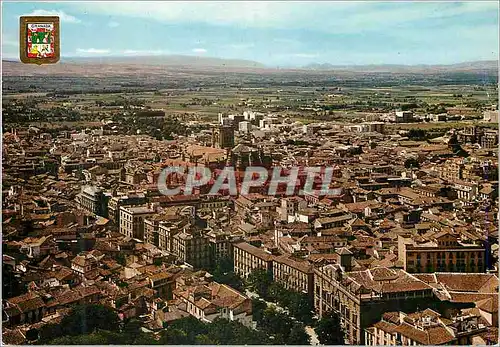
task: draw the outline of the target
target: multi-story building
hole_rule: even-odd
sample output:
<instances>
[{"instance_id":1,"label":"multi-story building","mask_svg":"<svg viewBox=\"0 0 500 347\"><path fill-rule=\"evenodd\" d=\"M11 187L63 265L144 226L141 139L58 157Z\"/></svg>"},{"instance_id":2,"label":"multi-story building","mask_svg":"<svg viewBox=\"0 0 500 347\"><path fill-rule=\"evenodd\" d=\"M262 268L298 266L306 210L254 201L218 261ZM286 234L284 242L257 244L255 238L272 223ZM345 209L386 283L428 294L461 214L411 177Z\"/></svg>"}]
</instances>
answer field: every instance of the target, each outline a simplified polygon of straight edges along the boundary
<instances>
[{"instance_id":1,"label":"multi-story building","mask_svg":"<svg viewBox=\"0 0 500 347\"><path fill-rule=\"evenodd\" d=\"M499 111L497 110L487 110L483 112L483 121L493 123L498 123Z\"/></svg>"},{"instance_id":2,"label":"multi-story building","mask_svg":"<svg viewBox=\"0 0 500 347\"><path fill-rule=\"evenodd\" d=\"M371 132L377 132L383 134L385 133L385 123L381 122L369 122L365 124L368 126L368 131Z\"/></svg>"},{"instance_id":3,"label":"multi-story building","mask_svg":"<svg viewBox=\"0 0 500 347\"><path fill-rule=\"evenodd\" d=\"M175 288L175 279L172 273L165 272L160 272L149 276L148 278L150 287L155 290L158 297L169 300L173 299L173 291Z\"/></svg>"},{"instance_id":4,"label":"multi-story building","mask_svg":"<svg viewBox=\"0 0 500 347\"><path fill-rule=\"evenodd\" d=\"M206 284L202 284L187 286L182 286L174 291L174 298L184 302L188 313L200 320L208 323L212 322L217 318L221 318L239 322L247 327L254 328L252 313L252 300L229 286L213 282Z\"/></svg>"},{"instance_id":5,"label":"multi-story building","mask_svg":"<svg viewBox=\"0 0 500 347\"><path fill-rule=\"evenodd\" d=\"M145 242L159 247L159 224L165 219L165 215L157 214L152 216L144 218L144 240Z\"/></svg>"},{"instance_id":6,"label":"multi-story building","mask_svg":"<svg viewBox=\"0 0 500 347\"><path fill-rule=\"evenodd\" d=\"M442 165L437 167L438 173L441 178L448 180L458 180L462 179L462 173L464 165L463 159L459 158L452 158L454 159L449 159Z\"/></svg>"},{"instance_id":7,"label":"multi-story building","mask_svg":"<svg viewBox=\"0 0 500 347\"><path fill-rule=\"evenodd\" d=\"M163 250L172 250L167 243L167 238L171 241L170 232L171 228L179 230L178 226L183 226L192 222L194 215L195 208L192 206L179 206L175 207L170 207L157 214L144 218L144 241L148 243L156 246ZM160 226L162 227L160 231Z\"/></svg>"},{"instance_id":8,"label":"multi-story building","mask_svg":"<svg viewBox=\"0 0 500 347\"><path fill-rule=\"evenodd\" d=\"M498 130L487 130L489 131L484 131L484 132L481 138L481 147L484 148L496 148L498 145L498 140L499 136L498 134Z\"/></svg>"},{"instance_id":9,"label":"multi-story building","mask_svg":"<svg viewBox=\"0 0 500 347\"><path fill-rule=\"evenodd\" d=\"M135 185L141 183L141 181L143 181L147 180L147 176L145 172L143 172L142 168L135 166L135 164L130 162L125 164L125 182L131 185Z\"/></svg>"},{"instance_id":10,"label":"multi-story building","mask_svg":"<svg viewBox=\"0 0 500 347\"><path fill-rule=\"evenodd\" d=\"M344 226L347 222L355 218L350 214L341 214L343 215L333 216L323 217L317 218L314 222L314 227L316 230L325 229Z\"/></svg>"},{"instance_id":11,"label":"multi-story building","mask_svg":"<svg viewBox=\"0 0 500 347\"><path fill-rule=\"evenodd\" d=\"M161 250L165 250L173 254L173 248L174 236L182 231L185 225L186 225L185 221L181 220L177 221L164 221L159 222L158 229L158 246Z\"/></svg>"},{"instance_id":12,"label":"multi-story building","mask_svg":"<svg viewBox=\"0 0 500 347\"><path fill-rule=\"evenodd\" d=\"M458 181L454 181L453 188L456 191L458 199L462 199L468 201L473 200L478 194L478 186L477 182L468 182L457 180Z\"/></svg>"},{"instance_id":13,"label":"multi-story building","mask_svg":"<svg viewBox=\"0 0 500 347\"><path fill-rule=\"evenodd\" d=\"M100 188L92 186L85 186L81 188L81 192L77 196L77 200L81 208L89 212L99 216L108 217L108 204L109 196L104 193Z\"/></svg>"},{"instance_id":14,"label":"multi-story building","mask_svg":"<svg viewBox=\"0 0 500 347\"><path fill-rule=\"evenodd\" d=\"M295 218L295 213L307 207L307 202L300 197L285 197L281 199L281 206L277 208L278 213L282 221L293 221Z\"/></svg>"},{"instance_id":15,"label":"multi-story building","mask_svg":"<svg viewBox=\"0 0 500 347\"><path fill-rule=\"evenodd\" d=\"M306 294L312 299L314 287L313 285L314 279L314 267L306 261L301 261L293 259L287 256L280 256L273 259L273 277L274 281L279 282L287 289Z\"/></svg>"},{"instance_id":16,"label":"multi-story building","mask_svg":"<svg viewBox=\"0 0 500 347\"><path fill-rule=\"evenodd\" d=\"M210 264L214 265L221 259L227 259L232 257L231 237L230 233L221 230L217 231L212 229L208 234L210 246Z\"/></svg>"},{"instance_id":17,"label":"multi-story building","mask_svg":"<svg viewBox=\"0 0 500 347\"><path fill-rule=\"evenodd\" d=\"M99 264L98 259L94 255L90 254L82 254L77 256L71 260L71 268L75 274L82 275L80 276L85 276L97 268Z\"/></svg>"},{"instance_id":18,"label":"multi-story building","mask_svg":"<svg viewBox=\"0 0 500 347\"><path fill-rule=\"evenodd\" d=\"M212 146L223 149L230 148L234 147L235 142L234 141L234 127L231 125L221 125L216 128L218 129L213 129L212 138Z\"/></svg>"},{"instance_id":19,"label":"multi-story building","mask_svg":"<svg viewBox=\"0 0 500 347\"><path fill-rule=\"evenodd\" d=\"M365 344L364 329L378 321L383 313L392 310L416 310L424 305L431 305L434 297L432 287L401 269L391 269L383 267L361 271L345 272L341 266L336 264L331 264L315 269L314 279L314 305L320 317L326 312L334 312L339 315L342 326L346 334L346 341L350 344Z\"/></svg>"},{"instance_id":20,"label":"multi-story building","mask_svg":"<svg viewBox=\"0 0 500 347\"><path fill-rule=\"evenodd\" d=\"M441 314L430 309L426 309L422 311L408 314L403 312L388 312L383 314L382 319L370 327L365 329L365 344L373 346L388 345L410 346L421 345L471 345L475 335L486 332L487 328L481 321L479 316L471 313L458 315L451 320L441 318Z\"/></svg>"},{"instance_id":21,"label":"multi-story building","mask_svg":"<svg viewBox=\"0 0 500 347\"><path fill-rule=\"evenodd\" d=\"M141 205L146 203L147 201L145 194L141 193L130 193L130 194L119 196L115 196L109 199L108 206L108 218L117 225L120 225L119 221L120 213L120 206L128 206Z\"/></svg>"},{"instance_id":22,"label":"multi-story building","mask_svg":"<svg viewBox=\"0 0 500 347\"><path fill-rule=\"evenodd\" d=\"M244 278L247 278L250 273L255 270L260 269L268 271L269 274L272 274L273 268L272 264L274 256L261 249L256 247L245 242L239 242L234 244L233 245L233 255L234 269L235 273Z\"/></svg>"},{"instance_id":23,"label":"multi-story building","mask_svg":"<svg viewBox=\"0 0 500 347\"><path fill-rule=\"evenodd\" d=\"M46 310L46 305L43 299L39 294L30 291L30 292L6 300L3 306L3 327L24 324L32 324L41 321L45 314Z\"/></svg>"},{"instance_id":24,"label":"multi-story building","mask_svg":"<svg viewBox=\"0 0 500 347\"><path fill-rule=\"evenodd\" d=\"M443 272L471 272L476 273L485 271L486 266L485 262L486 250L481 241L461 241L457 235L444 231L436 234L422 242L418 242L413 239L398 236L398 258L402 263L405 270L411 273L432 272L438 271Z\"/></svg>"},{"instance_id":25,"label":"multi-story building","mask_svg":"<svg viewBox=\"0 0 500 347\"><path fill-rule=\"evenodd\" d=\"M223 211L229 206L231 202L228 196L207 196L199 201L196 207L196 211L202 213L207 212L211 213L215 211Z\"/></svg>"},{"instance_id":26,"label":"multi-story building","mask_svg":"<svg viewBox=\"0 0 500 347\"><path fill-rule=\"evenodd\" d=\"M183 231L173 236L173 247L172 252L177 256L179 260L192 266L195 268L207 268L210 264L210 250L209 237L207 234L207 230L200 229L196 227L186 228Z\"/></svg>"},{"instance_id":27,"label":"multi-story building","mask_svg":"<svg viewBox=\"0 0 500 347\"><path fill-rule=\"evenodd\" d=\"M141 206L120 206L120 233L132 238L135 238L140 240L144 240L144 219L151 216L155 213L154 209L146 205Z\"/></svg>"},{"instance_id":28,"label":"multi-story building","mask_svg":"<svg viewBox=\"0 0 500 347\"><path fill-rule=\"evenodd\" d=\"M398 123L404 123L413 122L414 118L414 116L412 112L410 111L396 111L395 116L395 122Z\"/></svg>"}]
</instances>

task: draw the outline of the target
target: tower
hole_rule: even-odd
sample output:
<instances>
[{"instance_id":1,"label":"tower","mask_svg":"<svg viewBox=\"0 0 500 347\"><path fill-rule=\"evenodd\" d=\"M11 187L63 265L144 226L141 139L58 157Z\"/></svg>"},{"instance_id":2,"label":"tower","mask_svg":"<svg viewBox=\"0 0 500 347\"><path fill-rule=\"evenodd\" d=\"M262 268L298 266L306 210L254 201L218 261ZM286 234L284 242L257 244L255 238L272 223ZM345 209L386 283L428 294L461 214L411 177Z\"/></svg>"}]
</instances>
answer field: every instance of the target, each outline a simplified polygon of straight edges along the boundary
<instances>
[{"instance_id":1,"label":"tower","mask_svg":"<svg viewBox=\"0 0 500 347\"><path fill-rule=\"evenodd\" d=\"M225 148L230 148L234 147L234 129L232 126L224 125L219 125L216 129L212 129L212 146L224 149Z\"/></svg>"}]
</instances>

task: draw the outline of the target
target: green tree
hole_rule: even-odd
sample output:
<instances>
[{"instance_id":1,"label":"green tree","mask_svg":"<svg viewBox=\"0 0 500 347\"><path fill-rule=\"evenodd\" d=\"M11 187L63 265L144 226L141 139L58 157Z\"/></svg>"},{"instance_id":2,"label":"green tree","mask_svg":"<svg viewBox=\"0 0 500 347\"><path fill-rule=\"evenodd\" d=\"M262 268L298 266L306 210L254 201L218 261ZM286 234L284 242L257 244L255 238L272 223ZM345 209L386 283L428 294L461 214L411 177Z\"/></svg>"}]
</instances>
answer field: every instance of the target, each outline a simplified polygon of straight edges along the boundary
<instances>
[{"instance_id":1,"label":"green tree","mask_svg":"<svg viewBox=\"0 0 500 347\"><path fill-rule=\"evenodd\" d=\"M282 306L288 306L288 305L290 301L290 292L285 289L280 283L276 282L272 282L269 287L268 290L268 299L277 302Z\"/></svg>"},{"instance_id":2,"label":"green tree","mask_svg":"<svg viewBox=\"0 0 500 347\"><path fill-rule=\"evenodd\" d=\"M200 345L214 345L217 343L211 339L208 335L204 334L201 335L198 335L196 338L195 344Z\"/></svg>"},{"instance_id":3,"label":"green tree","mask_svg":"<svg viewBox=\"0 0 500 347\"><path fill-rule=\"evenodd\" d=\"M76 336L69 336L67 335L56 338L48 342L48 344L53 345L106 345L112 343L120 343L124 342L119 339L117 340L113 339L112 337L104 332L96 332L96 333L80 335Z\"/></svg>"},{"instance_id":4,"label":"green tree","mask_svg":"<svg viewBox=\"0 0 500 347\"><path fill-rule=\"evenodd\" d=\"M319 343L326 345L345 345L344 336L344 332L341 327L340 322L339 316L333 312L329 312L324 315L318 322L315 328L315 331L318 337Z\"/></svg>"},{"instance_id":5,"label":"green tree","mask_svg":"<svg viewBox=\"0 0 500 347\"><path fill-rule=\"evenodd\" d=\"M301 324L297 323L292 326L289 336L288 334L287 343L289 345L309 345L310 343L310 337L305 330L305 327Z\"/></svg>"},{"instance_id":6,"label":"green tree","mask_svg":"<svg viewBox=\"0 0 500 347\"><path fill-rule=\"evenodd\" d=\"M264 298L268 298L268 292L269 288L273 282L270 274L266 270L262 269L258 269L250 273L247 280L247 284L250 290L255 292Z\"/></svg>"},{"instance_id":7,"label":"green tree","mask_svg":"<svg viewBox=\"0 0 500 347\"><path fill-rule=\"evenodd\" d=\"M39 333L39 338L38 342L42 344L43 344L55 338L59 337L63 335L63 330L60 324L49 323L49 324L44 325L40 328Z\"/></svg>"},{"instance_id":8,"label":"green tree","mask_svg":"<svg viewBox=\"0 0 500 347\"><path fill-rule=\"evenodd\" d=\"M287 314L278 312L274 307L269 307L264 310L261 327L266 332L271 335L277 335L288 336L293 325L293 321Z\"/></svg>"},{"instance_id":9,"label":"green tree","mask_svg":"<svg viewBox=\"0 0 500 347\"><path fill-rule=\"evenodd\" d=\"M212 341L216 341L219 344L226 345L234 343L236 339L237 335L237 330L236 332L237 327L229 321L224 319L217 319L209 325L209 331L208 336Z\"/></svg>"},{"instance_id":10,"label":"green tree","mask_svg":"<svg viewBox=\"0 0 500 347\"><path fill-rule=\"evenodd\" d=\"M195 344L197 335L206 334L208 333L208 327L206 323L204 323L192 316L190 316L174 321L166 330L173 329L177 329L181 331L186 334L186 342L182 344ZM175 332L178 335L170 336L173 337L182 339L182 336ZM167 344L173 344L172 342Z\"/></svg>"},{"instance_id":11,"label":"green tree","mask_svg":"<svg viewBox=\"0 0 500 347\"><path fill-rule=\"evenodd\" d=\"M132 337L134 337L141 332L142 323L138 320L136 319L131 319L127 322L126 322L122 330L122 334Z\"/></svg>"},{"instance_id":12,"label":"green tree","mask_svg":"<svg viewBox=\"0 0 500 347\"><path fill-rule=\"evenodd\" d=\"M194 344L194 342L190 340L190 338L186 332L181 329L169 327L163 331L159 340L159 344L164 345L187 345Z\"/></svg>"},{"instance_id":13,"label":"green tree","mask_svg":"<svg viewBox=\"0 0 500 347\"><path fill-rule=\"evenodd\" d=\"M256 321L259 325L262 320L264 314L264 310L267 308L267 304L262 300L257 298L253 298L252 301L252 314L254 321Z\"/></svg>"},{"instance_id":14,"label":"green tree","mask_svg":"<svg viewBox=\"0 0 500 347\"><path fill-rule=\"evenodd\" d=\"M79 335L93 332L97 329L113 331L117 331L119 327L119 319L116 313L109 307L101 305L79 305L74 307L71 313L67 316L63 318L60 324L64 335Z\"/></svg>"},{"instance_id":15,"label":"green tree","mask_svg":"<svg viewBox=\"0 0 500 347\"><path fill-rule=\"evenodd\" d=\"M136 345L153 345L158 344L158 341L156 341L151 333L140 332L133 340L133 343L129 343L131 344ZM127 342L123 343L126 344L130 344Z\"/></svg>"},{"instance_id":16,"label":"green tree","mask_svg":"<svg viewBox=\"0 0 500 347\"><path fill-rule=\"evenodd\" d=\"M304 323L308 324L312 322L312 318L314 314L314 309L313 304L309 297L305 294L296 292L293 292L290 296L290 301L287 307L288 307L290 314L298 320Z\"/></svg>"},{"instance_id":17,"label":"green tree","mask_svg":"<svg viewBox=\"0 0 500 347\"><path fill-rule=\"evenodd\" d=\"M234 268L232 259L228 257L225 257L218 260L212 272L213 278L216 282L228 285L237 290L240 291L244 290L244 284L241 278L234 272Z\"/></svg>"},{"instance_id":18,"label":"green tree","mask_svg":"<svg viewBox=\"0 0 500 347\"><path fill-rule=\"evenodd\" d=\"M255 331L247 327L236 321L231 321L224 319L216 319L213 323L209 324L209 333L208 335L212 341L216 341L218 344L235 345L242 345L267 344L269 340L266 334L262 331Z\"/></svg>"}]
</instances>

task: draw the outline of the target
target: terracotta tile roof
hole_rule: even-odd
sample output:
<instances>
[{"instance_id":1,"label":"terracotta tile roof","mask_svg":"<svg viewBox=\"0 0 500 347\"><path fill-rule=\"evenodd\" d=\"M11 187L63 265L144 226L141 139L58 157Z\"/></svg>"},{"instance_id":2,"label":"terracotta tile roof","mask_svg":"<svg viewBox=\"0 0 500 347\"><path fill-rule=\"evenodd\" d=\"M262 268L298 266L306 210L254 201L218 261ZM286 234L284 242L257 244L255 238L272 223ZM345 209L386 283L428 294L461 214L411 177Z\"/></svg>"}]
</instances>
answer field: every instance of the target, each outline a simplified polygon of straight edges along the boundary
<instances>
[{"instance_id":1,"label":"terracotta tile roof","mask_svg":"<svg viewBox=\"0 0 500 347\"><path fill-rule=\"evenodd\" d=\"M382 317L383 321L390 322L390 323L399 324L400 320L400 313L395 311L391 312L387 312L382 315Z\"/></svg>"},{"instance_id":2,"label":"terracotta tile roof","mask_svg":"<svg viewBox=\"0 0 500 347\"><path fill-rule=\"evenodd\" d=\"M403 323L396 328L396 332L415 341L420 344L425 345L439 345L448 343L454 340L455 338L451 332L443 326L429 327L424 330L421 330L406 323Z\"/></svg>"},{"instance_id":3,"label":"terracotta tile roof","mask_svg":"<svg viewBox=\"0 0 500 347\"><path fill-rule=\"evenodd\" d=\"M498 277L493 274L457 273L437 273L435 274L437 282L444 284L449 290L455 291L472 292L479 292L486 283L494 278L497 288L499 283ZM492 290L492 292L496 290Z\"/></svg>"},{"instance_id":4,"label":"terracotta tile roof","mask_svg":"<svg viewBox=\"0 0 500 347\"><path fill-rule=\"evenodd\" d=\"M28 292L28 293L15 297L8 299L7 301L12 304L16 305L21 312L24 313L35 310L39 308L45 307L45 304L38 294L32 292Z\"/></svg>"},{"instance_id":5,"label":"terracotta tile roof","mask_svg":"<svg viewBox=\"0 0 500 347\"><path fill-rule=\"evenodd\" d=\"M484 299L476 302L476 305L480 310L485 311L489 313L497 313L498 315L498 295L492 295L490 298Z\"/></svg>"},{"instance_id":6,"label":"terracotta tile roof","mask_svg":"<svg viewBox=\"0 0 500 347\"><path fill-rule=\"evenodd\" d=\"M413 274L413 276L422 281L429 284L437 284L436 274L426 274L422 273L420 274Z\"/></svg>"},{"instance_id":7,"label":"terracotta tile roof","mask_svg":"<svg viewBox=\"0 0 500 347\"><path fill-rule=\"evenodd\" d=\"M392 269L381 267L380 268L370 269L359 271L350 272L346 273L346 277L350 278L360 285L368 289L381 293L392 293L408 291L418 291L432 289L430 286L407 273L403 270L399 269ZM392 281L390 283L386 283L387 279Z\"/></svg>"},{"instance_id":8,"label":"terracotta tile roof","mask_svg":"<svg viewBox=\"0 0 500 347\"><path fill-rule=\"evenodd\" d=\"M313 266L307 261L299 261L291 258L285 255L277 257L274 258L274 263L279 264L284 264L301 272L308 274L313 274L314 270Z\"/></svg>"},{"instance_id":9,"label":"terracotta tile roof","mask_svg":"<svg viewBox=\"0 0 500 347\"><path fill-rule=\"evenodd\" d=\"M457 292L449 291L450 297L450 301L452 302L463 303L473 303L478 302L482 300L492 298L496 296L498 296L498 294L494 293L471 293Z\"/></svg>"},{"instance_id":10,"label":"terracotta tile roof","mask_svg":"<svg viewBox=\"0 0 500 347\"><path fill-rule=\"evenodd\" d=\"M372 325L378 329L379 329L392 334L393 333L396 331L397 325L389 322L384 321L380 321Z\"/></svg>"},{"instance_id":11,"label":"terracotta tile roof","mask_svg":"<svg viewBox=\"0 0 500 347\"><path fill-rule=\"evenodd\" d=\"M240 243L236 243L232 246L235 248L238 248L259 258L265 261L269 261L273 260L274 256L270 254L261 249L249 244L245 242L238 242Z\"/></svg>"},{"instance_id":12,"label":"terracotta tile roof","mask_svg":"<svg viewBox=\"0 0 500 347\"><path fill-rule=\"evenodd\" d=\"M63 280L73 277L74 275L72 270L66 267L61 266L60 268L59 268L53 273L54 277L60 281Z\"/></svg>"}]
</instances>

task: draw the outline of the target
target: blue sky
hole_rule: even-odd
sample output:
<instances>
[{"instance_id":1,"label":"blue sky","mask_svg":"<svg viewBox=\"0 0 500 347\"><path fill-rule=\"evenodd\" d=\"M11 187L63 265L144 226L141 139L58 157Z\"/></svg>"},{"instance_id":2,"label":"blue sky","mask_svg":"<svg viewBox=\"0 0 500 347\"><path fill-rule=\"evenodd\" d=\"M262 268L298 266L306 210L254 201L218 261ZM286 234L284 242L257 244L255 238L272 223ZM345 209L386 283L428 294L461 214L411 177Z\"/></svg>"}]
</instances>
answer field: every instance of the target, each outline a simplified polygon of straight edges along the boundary
<instances>
[{"instance_id":1,"label":"blue sky","mask_svg":"<svg viewBox=\"0 0 500 347\"><path fill-rule=\"evenodd\" d=\"M270 66L301 66L311 63L352 64L446 64L477 60L497 60L499 43L498 24L498 1L442 2L282 2L275 1L235 2L75 2L2 2L2 48L4 57L19 57L18 28L20 15L59 15L61 19L61 53L63 57L78 56L147 55L181 54L254 60Z\"/></svg>"}]
</instances>

